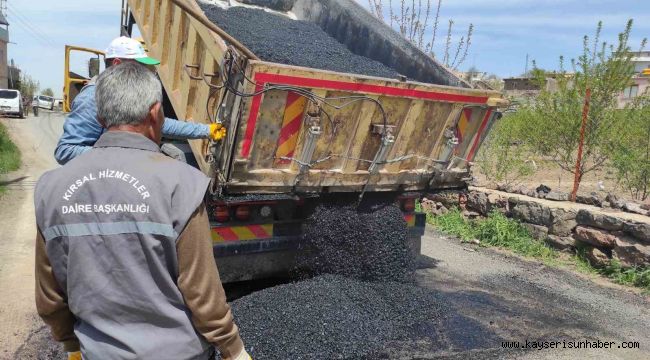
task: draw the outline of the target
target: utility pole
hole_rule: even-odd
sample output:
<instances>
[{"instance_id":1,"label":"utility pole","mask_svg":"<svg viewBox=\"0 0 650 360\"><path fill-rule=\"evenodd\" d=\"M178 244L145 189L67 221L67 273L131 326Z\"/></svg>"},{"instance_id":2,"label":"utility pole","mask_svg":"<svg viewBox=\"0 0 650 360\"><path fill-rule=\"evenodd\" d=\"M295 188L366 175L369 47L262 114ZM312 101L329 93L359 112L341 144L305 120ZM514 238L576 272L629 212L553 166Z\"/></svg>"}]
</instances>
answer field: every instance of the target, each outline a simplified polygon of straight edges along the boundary
<instances>
[{"instance_id":1,"label":"utility pole","mask_svg":"<svg viewBox=\"0 0 650 360\"><path fill-rule=\"evenodd\" d=\"M528 75L528 70L529 58L529 54L526 54L526 59L525 66L524 77L527 77Z\"/></svg>"},{"instance_id":2,"label":"utility pole","mask_svg":"<svg viewBox=\"0 0 650 360\"><path fill-rule=\"evenodd\" d=\"M0 11L5 18L6 18L7 14L7 0L0 0Z\"/></svg>"}]
</instances>

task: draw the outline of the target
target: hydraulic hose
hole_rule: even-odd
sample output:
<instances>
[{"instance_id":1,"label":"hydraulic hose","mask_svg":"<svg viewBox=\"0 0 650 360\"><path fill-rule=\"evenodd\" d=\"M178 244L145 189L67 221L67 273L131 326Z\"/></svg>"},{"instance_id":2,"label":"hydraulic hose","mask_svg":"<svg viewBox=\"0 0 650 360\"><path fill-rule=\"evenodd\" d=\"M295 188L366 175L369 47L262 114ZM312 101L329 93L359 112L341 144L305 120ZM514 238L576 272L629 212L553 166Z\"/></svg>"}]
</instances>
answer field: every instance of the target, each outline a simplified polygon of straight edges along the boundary
<instances>
[{"instance_id":1,"label":"hydraulic hose","mask_svg":"<svg viewBox=\"0 0 650 360\"><path fill-rule=\"evenodd\" d=\"M203 14L199 12L195 9L188 5L186 0L169 0L173 3L209 29L217 34L244 54L247 58L254 60L260 60L253 52L227 33L222 29L207 19Z\"/></svg>"}]
</instances>

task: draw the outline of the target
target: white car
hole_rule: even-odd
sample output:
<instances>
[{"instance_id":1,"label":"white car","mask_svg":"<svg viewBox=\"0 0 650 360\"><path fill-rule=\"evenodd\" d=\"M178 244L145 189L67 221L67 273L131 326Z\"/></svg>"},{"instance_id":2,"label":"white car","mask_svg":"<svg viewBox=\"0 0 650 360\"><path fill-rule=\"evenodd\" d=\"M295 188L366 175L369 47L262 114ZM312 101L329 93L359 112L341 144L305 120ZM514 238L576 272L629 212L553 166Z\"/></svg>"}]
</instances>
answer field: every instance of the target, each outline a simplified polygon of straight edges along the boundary
<instances>
[{"instance_id":1,"label":"white car","mask_svg":"<svg viewBox=\"0 0 650 360\"><path fill-rule=\"evenodd\" d=\"M35 94L33 103L37 106L44 109L53 110L54 108L55 99L53 97L42 95L36 95Z\"/></svg>"},{"instance_id":2,"label":"white car","mask_svg":"<svg viewBox=\"0 0 650 360\"><path fill-rule=\"evenodd\" d=\"M22 118L23 116L23 111L22 98L21 94L18 90L8 89L0 89L0 113L10 115L18 116Z\"/></svg>"}]
</instances>

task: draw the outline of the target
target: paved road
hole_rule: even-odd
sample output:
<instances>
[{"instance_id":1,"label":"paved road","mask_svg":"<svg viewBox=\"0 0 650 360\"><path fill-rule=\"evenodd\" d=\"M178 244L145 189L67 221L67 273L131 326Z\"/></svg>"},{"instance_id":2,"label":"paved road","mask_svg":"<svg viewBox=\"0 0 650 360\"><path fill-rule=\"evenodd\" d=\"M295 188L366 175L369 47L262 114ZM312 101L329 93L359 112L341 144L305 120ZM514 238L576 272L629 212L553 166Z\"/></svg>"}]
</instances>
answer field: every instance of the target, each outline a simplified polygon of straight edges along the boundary
<instances>
[{"instance_id":1,"label":"paved road","mask_svg":"<svg viewBox=\"0 0 650 360\"><path fill-rule=\"evenodd\" d=\"M418 271L418 283L441 294L449 309L441 328L430 329L439 347L418 352L419 347L411 344L393 352L394 358L423 359L650 359L650 298L634 291L567 271L555 269L494 250L472 247L428 229L423 241L424 267ZM54 113L37 118L2 120L9 128L23 152L25 167L7 178L18 180L0 201L0 228L7 229L0 234L0 283L4 296L0 314L0 359L35 359L38 355L47 358L56 353L57 345L51 342L47 331L33 312L33 245L34 227L32 197L33 183L44 170L56 166L51 156L62 124L62 117ZM559 341L562 348L564 341L615 341L613 349L506 350L501 347L502 341L515 341L524 343L530 341ZM617 348L623 341L640 343L640 349L629 350Z\"/></svg>"},{"instance_id":2,"label":"paved road","mask_svg":"<svg viewBox=\"0 0 650 360\"><path fill-rule=\"evenodd\" d=\"M8 191L0 199L0 275L0 286L3 295L0 316L0 359L10 359L15 351L25 340L32 330L37 325L34 306L34 284L33 271L34 263L33 244L35 237L35 227L33 201L33 186L43 172L57 166L52 154L59 136L62 131L63 118L62 114L41 110L39 117L29 117L25 119L4 118L0 120L8 129L14 141L21 149L23 164L21 169L6 175L0 180L7 185Z\"/></svg>"},{"instance_id":3,"label":"paved road","mask_svg":"<svg viewBox=\"0 0 650 360\"><path fill-rule=\"evenodd\" d=\"M565 270L550 268L537 262L524 260L505 252L462 244L457 240L427 229L422 251L429 259L431 266L418 272L420 285L442 292L451 307L449 326L442 331L448 339L449 346L436 354L417 354L418 358L493 359L650 359L650 297L596 278L591 278ZM525 344L526 340L533 341L616 341L614 348L607 350L601 349L509 350L502 349L501 341L517 341ZM624 342L639 342L641 349L629 350L617 348Z\"/></svg>"}]
</instances>

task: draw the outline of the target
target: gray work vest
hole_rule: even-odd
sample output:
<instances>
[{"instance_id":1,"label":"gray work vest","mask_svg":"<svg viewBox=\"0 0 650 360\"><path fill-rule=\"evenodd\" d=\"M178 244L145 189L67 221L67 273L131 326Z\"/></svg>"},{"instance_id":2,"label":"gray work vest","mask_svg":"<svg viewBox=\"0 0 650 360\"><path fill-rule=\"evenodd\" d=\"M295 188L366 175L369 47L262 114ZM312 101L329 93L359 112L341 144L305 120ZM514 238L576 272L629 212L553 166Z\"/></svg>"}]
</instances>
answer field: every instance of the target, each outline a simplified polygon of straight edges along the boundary
<instances>
[{"instance_id":1,"label":"gray work vest","mask_svg":"<svg viewBox=\"0 0 650 360\"><path fill-rule=\"evenodd\" d=\"M64 167L47 172L40 179L34 192L37 224L46 242L46 249L55 277L66 294L70 309L76 318L75 330L85 359L207 359L214 349L193 327L190 313L177 286L178 271L176 242L191 216L203 200L210 179L193 167L162 155L157 144L136 133L110 131L103 134L92 149L69 162Z\"/></svg>"}]
</instances>

